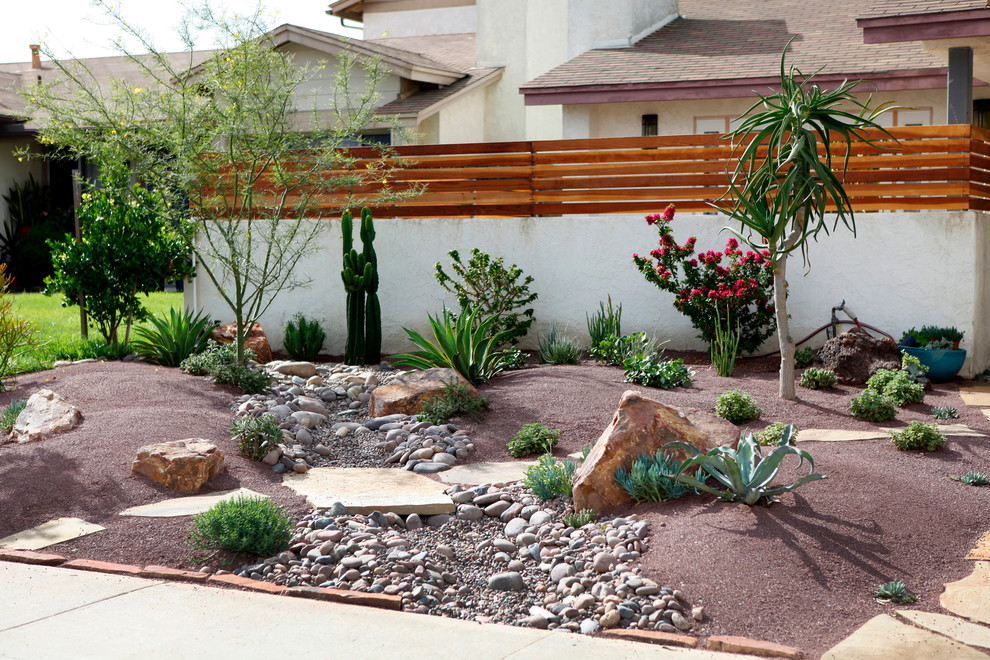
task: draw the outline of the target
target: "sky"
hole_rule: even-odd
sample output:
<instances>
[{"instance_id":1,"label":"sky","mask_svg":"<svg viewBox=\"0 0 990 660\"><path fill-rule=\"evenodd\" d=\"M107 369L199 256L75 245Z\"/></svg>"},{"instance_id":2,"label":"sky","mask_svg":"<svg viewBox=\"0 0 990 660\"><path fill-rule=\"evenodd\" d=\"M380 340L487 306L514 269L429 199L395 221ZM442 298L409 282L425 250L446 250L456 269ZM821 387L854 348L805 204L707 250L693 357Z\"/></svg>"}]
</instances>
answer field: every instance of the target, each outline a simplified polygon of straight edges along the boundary
<instances>
[{"instance_id":1,"label":"sky","mask_svg":"<svg viewBox=\"0 0 990 660\"><path fill-rule=\"evenodd\" d=\"M30 60L29 44L43 42L60 58L73 57L97 57L120 54L110 45L120 30L110 26L102 10L87 0L5 0L0 21L0 62L24 62ZM151 36L158 49L167 51L184 49L175 29L184 14L184 0L118 0L121 11L130 24L138 26ZM360 38L360 30L345 30L339 19L325 14L331 0L271 0L262 6L272 25L288 23ZM258 11L258 0L210 0L211 7L221 7L233 14ZM214 45L207 40L196 47L209 48Z\"/></svg>"}]
</instances>

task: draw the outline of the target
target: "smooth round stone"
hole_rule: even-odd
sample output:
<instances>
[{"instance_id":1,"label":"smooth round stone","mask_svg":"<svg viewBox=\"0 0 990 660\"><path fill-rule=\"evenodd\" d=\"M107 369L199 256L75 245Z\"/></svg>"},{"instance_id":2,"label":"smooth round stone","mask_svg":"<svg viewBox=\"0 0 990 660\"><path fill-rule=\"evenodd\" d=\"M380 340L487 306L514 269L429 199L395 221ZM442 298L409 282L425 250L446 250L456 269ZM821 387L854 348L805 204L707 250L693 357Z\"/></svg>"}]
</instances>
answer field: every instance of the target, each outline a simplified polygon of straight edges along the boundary
<instances>
[{"instance_id":1,"label":"smooth round stone","mask_svg":"<svg viewBox=\"0 0 990 660\"><path fill-rule=\"evenodd\" d=\"M418 462L413 468L414 472L422 474L431 474L448 470L453 466L442 463L430 461Z\"/></svg>"},{"instance_id":2,"label":"smooth round stone","mask_svg":"<svg viewBox=\"0 0 990 660\"><path fill-rule=\"evenodd\" d=\"M418 514L413 513L408 516L405 521L406 529L411 530L419 529L423 526L421 518Z\"/></svg>"},{"instance_id":3,"label":"smooth round stone","mask_svg":"<svg viewBox=\"0 0 990 660\"><path fill-rule=\"evenodd\" d=\"M600 628L599 622L592 618L587 618L580 622L580 633L585 634L591 634L599 630Z\"/></svg>"},{"instance_id":4,"label":"smooth round stone","mask_svg":"<svg viewBox=\"0 0 990 660\"><path fill-rule=\"evenodd\" d=\"M498 538L499 539L494 539L492 544L497 551L508 553L515 553L516 549L516 545L512 542L506 539Z\"/></svg>"},{"instance_id":5,"label":"smooth round stone","mask_svg":"<svg viewBox=\"0 0 990 660\"><path fill-rule=\"evenodd\" d=\"M445 464L449 466L453 466L456 462L456 457L449 453L443 452L438 452L433 455L432 459L433 461Z\"/></svg>"},{"instance_id":6,"label":"smooth round stone","mask_svg":"<svg viewBox=\"0 0 990 660\"><path fill-rule=\"evenodd\" d=\"M426 523L431 527L436 528L441 526L449 522L455 517L448 514L437 514L428 517Z\"/></svg>"},{"instance_id":7,"label":"smooth round stone","mask_svg":"<svg viewBox=\"0 0 990 660\"><path fill-rule=\"evenodd\" d=\"M498 517L512 505L508 501L500 500L488 505L484 510L486 516L493 517Z\"/></svg>"},{"instance_id":8,"label":"smooth round stone","mask_svg":"<svg viewBox=\"0 0 990 660\"><path fill-rule=\"evenodd\" d=\"M615 556L608 552L601 552L596 554L593 560L592 567L595 572L602 573L610 571L615 564L616 560Z\"/></svg>"},{"instance_id":9,"label":"smooth round stone","mask_svg":"<svg viewBox=\"0 0 990 660\"><path fill-rule=\"evenodd\" d=\"M481 519L484 515L484 511L479 507L469 504L460 504L457 509L457 516L459 519L472 521Z\"/></svg>"},{"instance_id":10,"label":"smooth round stone","mask_svg":"<svg viewBox=\"0 0 990 660\"><path fill-rule=\"evenodd\" d=\"M529 521L530 525L536 526L538 527L552 520L552 515L548 512L541 509L535 512L530 516Z\"/></svg>"},{"instance_id":11,"label":"smooth round stone","mask_svg":"<svg viewBox=\"0 0 990 660\"><path fill-rule=\"evenodd\" d=\"M529 524L527 521L521 518L513 518L506 524L504 532L507 537L511 538L515 538L522 533Z\"/></svg>"},{"instance_id":12,"label":"smooth round stone","mask_svg":"<svg viewBox=\"0 0 990 660\"><path fill-rule=\"evenodd\" d=\"M474 491L469 489L455 493L451 497L452 501L456 504L462 504L469 503L473 501L476 495Z\"/></svg>"},{"instance_id":13,"label":"smooth round stone","mask_svg":"<svg viewBox=\"0 0 990 660\"><path fill-rule=\"evenodd\" d=\"M522 575L518 572L504 572L492 575L488 580L488 587L491 589L505 591L523 591L525 587Z\"/></svg>"},{"instance_id":14,"label":"smooth round stone","mask_svg":"<svg viewBox=\"0 0 990 660\"><path fill-rule=\"evenodd\" d=\"M686 619L680 612L674 611L670 618L672 622L675 627L682 631L689 631L692 627L691 622Z\"/></svg>"},{"instance_id":15,"label":"smooth round stone","mask_svg":"<svg viewBox=\"0 0 990 660\"><path fill-rule=\"evenodd\" d=\"M575 571L574 567L571 564L561 563L553 567L550 572L550 579L554 584L558 583L566 577L574 575Z\"/></svg>"},{"instance_id":16,"label":"smooth round stone","mask_svg":"<svg viewBox=\"0 0 990 660\"><path fill-rule=\"evenodd\" d=\"M332 449L323 445L317 445L314 449L315 453L321 456L330 456L332 453Z\"/></svg>"},{"instance_id":17,"label":"smooth round stone","mask_svg":"<svg viewBox=\"0 0 990 660\"><path fill-rule=\"evenodd\" d=\"M521 572L525 570L525 565L522 561L518 560L513 560L508 563L506 569L511 572Z\"/></svg>"},{"instance_id":18,"label":"smooth round stone","mask_svg":"<svg viewBox=\"0 0 990 660\"><path fill-rule=\"evenodd\" d=\"M517 535L514 540L519 547L527 547L538 541L536 535L528 532L524 532ZM508 536L508 524L505 530ZM516 521L510 521L510 524Z\"/></svg>"},{"instance_id":19,"label":"smooth round stone","mask_svg":"<svg viewBox=\"0 0 990 660\"><path fill-rule=\"evenodd\" d=\"M618 610L609 610L602 615L599 621L602 628L612 628L618 625L621 620L621 616Z\"/></svg>"}]
</instances>

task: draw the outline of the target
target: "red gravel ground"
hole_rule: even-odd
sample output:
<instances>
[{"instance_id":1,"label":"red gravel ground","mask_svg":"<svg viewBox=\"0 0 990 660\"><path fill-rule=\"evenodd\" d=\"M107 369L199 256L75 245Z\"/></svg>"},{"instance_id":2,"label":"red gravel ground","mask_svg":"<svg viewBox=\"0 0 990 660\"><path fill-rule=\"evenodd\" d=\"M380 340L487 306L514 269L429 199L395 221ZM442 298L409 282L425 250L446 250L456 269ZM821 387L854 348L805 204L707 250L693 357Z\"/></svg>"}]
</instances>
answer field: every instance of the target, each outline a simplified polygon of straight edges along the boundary
<instances>
[{"instance_id":1,"label":"red gravel ground","mask_svg":"<svg viewBox=\"0 0 990 660\"><path fill-rule=\"evenodd\" d=\"M628 509L650 519L652 534L643 572L663 584L682 589L695 605L705 605L708 618L699 633L740 635L796 646L815 658L871 617L888 609L872 600L871 593L881 583L899 578L922 597L915 608L935 611L943 583L967 576L973 568L963 557L990 525L990 488L972 488L948 478L972 470L990 472L990 439L950 437L944 451L934 454L898 452L888 440L803 444L829 479L808 484L770 507L751 508L698 496ZM241 457L227 432L233 416L228 407L238 392L174 370L133 363L95 363L21 376L14 392L0 395L0 406L48 386L84 410L84 423L72 431L26 445L0 444L0 537L61 516L76 516L107 527L105 531L46 549L70 557L198 569L185 542L190 519L119 518L120 510L176 495L129 470L138 446L162 440L202 436L216 443L225 454L228 472L210 482L204 492L246 487L269 495L298 515L306 510L303 500L282 486L268 467ZM798 389L798 402L779 401L772 361L741 361L733 378L719 378L708 366L699 363L692 388L664 391L624 383L621 369L589 363L574 366L534 367L502 375L480 389L492 397L492 409L480 424L459 420L472 434L477 450L470 461L511 460L505 445L523 424L538 421L563 431L556 454L561 457L595 441L609 422L623 391L635 388L668 404L712 410L717 394L738 387L754 395L764 412L762 421L746 425L756 429L771 421L793 422L800 428L874 428L848 415L849 400L860 390L841 386L830 393ZM980 411L963 406L956 384L945 384L928 393L925 402L901 411L892 426L903 426L915 419L930 421L929 405L958 407L963 423L990 436L990 423ZM239 565L249 558L220 556L209 562L212 567Z\"/></svg>"}]
</instances>

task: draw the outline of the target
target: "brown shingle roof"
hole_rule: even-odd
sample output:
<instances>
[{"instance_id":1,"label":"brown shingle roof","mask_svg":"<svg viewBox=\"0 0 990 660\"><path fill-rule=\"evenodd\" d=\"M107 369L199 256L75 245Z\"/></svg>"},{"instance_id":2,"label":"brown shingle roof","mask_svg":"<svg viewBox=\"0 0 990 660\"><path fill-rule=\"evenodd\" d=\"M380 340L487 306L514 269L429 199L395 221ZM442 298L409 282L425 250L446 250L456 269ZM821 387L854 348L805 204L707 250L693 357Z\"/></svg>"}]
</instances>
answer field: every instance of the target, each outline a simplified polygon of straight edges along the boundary
<instances>
[{"instance_id":1,"label":"brown shingle roof","mask_svg":"<svg viewBox=\"0 0 990 660\"><path fill-rule=\"evenodd\" d=\"M421 55L461 71L466 71L474 66L476 58L475 33L448 34L394 38L372 39L367 41L371 43L382 45Z\"/></svg>"},{"instance_id":2,"label":"brown shingle roof","mask_svg":"<svg viewBox=\"0 0 990 660\"><path fill-rule=\"evenodd\" d=\"M987 0L873 0L869 10L863 13L859 18L870 18L925 14L984 9L988 7Z\"/></svg>"},{"instance_id":3,"label":"brown shingle roof","mask_svg":"<svg viewBox=\"0 0 990 660\"><path fill-rule=\"evenodd\" d=\"M480 85L484 86L495 80L488 77L501 69L495 68L486 68L484 69L473 69L465 77L450 85L436 89L421 92L389 102L376 110L377 114L383 116L404 116L417 115L475 85ZM424 116L429 116L430 112Z\"/></svg>"},{"instance_id":4,"label":"brown shingle roof","mask_svg":"<svg viewBox=\"0 0 990 660\"><path fill-rule=\"evenodd\" d=\"M631 48L591 50L525 84L523 88L538 88L738 79L773 76L779 71L780 54L790 39L794 38L787 61L808 74L824 66L827 73L853 77L866 76L873 72L938 68L944 66L917 43L865 44L856 20L863 10L862 0L831 0L826 7L811 11L806 0L680 0L681 17L644 38Z\"/></svg>"}]
</instances>

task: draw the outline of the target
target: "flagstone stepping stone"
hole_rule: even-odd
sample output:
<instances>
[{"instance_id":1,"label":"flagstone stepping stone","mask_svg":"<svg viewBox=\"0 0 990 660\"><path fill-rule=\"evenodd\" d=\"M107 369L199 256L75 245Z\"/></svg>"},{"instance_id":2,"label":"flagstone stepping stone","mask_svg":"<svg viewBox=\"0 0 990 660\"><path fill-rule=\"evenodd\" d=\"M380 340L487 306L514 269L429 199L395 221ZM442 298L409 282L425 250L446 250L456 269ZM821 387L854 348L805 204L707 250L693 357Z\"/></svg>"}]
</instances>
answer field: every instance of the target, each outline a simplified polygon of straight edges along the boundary
<instances>
[{"instance_id":1,"label":"flagstone stepping stone","mask_svg":"<svg viewBox=\"0 0 990 660\"><path fill-rule=\"evenodd\" d=\"M876 439L885 439L889 437L886 431L882 429L874 430L847 430L825 429L800 429L796 442L820 441L823 442L837 442L858 441Z\"/></svg>"},{"instance_id":2,"label":"flagstone stepping stone","mask_svg":"<svg viewBox=\"0 0 990 660\"><path fill-rule=\"evenodd\" d=\"M851 635L824 654L821 660L916 660L936 658L951 658L955 660L988 660L989 656L976 649L938 634L898 621L889 615L881 614L868 621Z\"/></svg>"},{"instance_id":3,"label":"flagstone stepping stone","mask_svg":"<svg viewBox=\"0 0 990 660\"><path fill-rule=\"evenodd\" d=\"M329 508L338 502L344 505L349 513L367 515L377 510L383 513L391 512L401 515L415 513L421 515L451 514L455 512L455 503L444 492L446 486L423 475L408 471L384 468L314 468L303 474L288 474L283 477L283 484L304 496L315 509Z\"/></svg>"},{"instance_id":4,"label":"flagstone stepping stone","mask_svg":"<svg viewBox=\"0 0 990 660\"><path fill-rule=\"evenodd\" d=\"M0 548L22 550L37 550L45 547L91 534L103 530L103 527L78 518L60 518L0 539Z\"/></svg>"},{"instance_id":5,"label":"flagstone stepping stone","mask_svg":"<svg viewBox=\"0 0 990 660\"><path fill-rule=\"evenodd\" d=\"M204 495L173 498L151 504L131 507L119 513L120 516L152 517L175 517L195 515L205 512L219 502L232 499L241 496L260 497L267 498L268 496L243 488Z\"/></svg>"},{"instance_id":6,"label":"flagstone stepping stone","mask_svg":"<svg viewBox=\"0 0 990 660\"><path fill-rule=\"evenodd\" d=\"M898 610L897 615L916 625L956 640L966 645L983 649L990 649L990 628L970 623L956 617L935 613L912 610Z\"/></svg>"},{"instance_id":7,"label":"flagstone stepping stone","mask_svg":"<svg viewBox=\"0 0 990 660\"><path fill-rule=\"evenodd\" d=\"M959 391L964 404L971 406L990 406L990 384L980 384L961 386Z\"/></svg>"},{"instance_id":8,"label":"flagstone stepping stone","mask_svg":"<svg viewBox=\"0 0 990 660\"><path fill-rule=\"evenodd\" d=\"M438 475L445 483L475 485L498 483L508 483L525 479L526 475L526 469L536 462L509 461L511 462L495 462L479 463L456 466Z\"/></svg>"},{"instance_id":9,"label":"flagstone stepping stone","mask_svg":"<svg viewBox=\"0 0 990 660\"><path fill-rule=\"evenodd\" d=\"M945 436L970 437L987 437L986 434L978 432L963 424L938 424L939 429ZM902 431L903 428L885 428L881 429L888 432L895 432Z\"/></svg>"},{"instance_id":10,"label":"flagstone stepping stone","mask_svg":"<svg viewBox=\"0 0 990 660\"><path fill-rule=\"evenodd\" d=\"M986 532L979 540L976 547L968 553L965 558L969 560L990 561L990 532Z\"/></svg>"},{"instance_id":11,"label":"flagstone stepping stone","mask_svg":"<svg viewBox=\"0 0 990 660\"><path fill-rule=\"evenodd\" d=\"M990 624L990 562L979 561L974 563L974 570L971 575L956 582L947 583L939 601L942 608L952 613L981 623Z\"/></svg>"}]
</instances>

